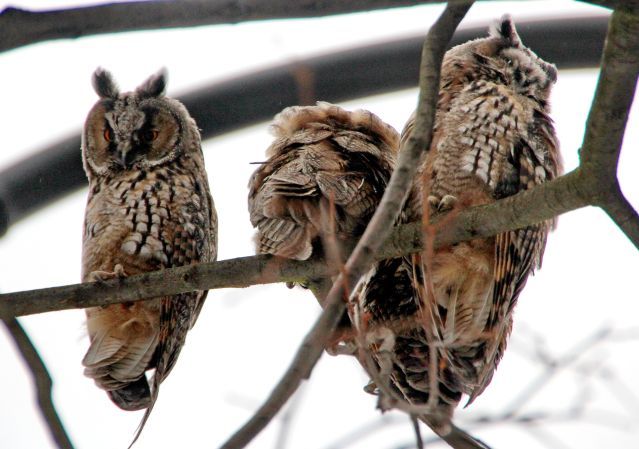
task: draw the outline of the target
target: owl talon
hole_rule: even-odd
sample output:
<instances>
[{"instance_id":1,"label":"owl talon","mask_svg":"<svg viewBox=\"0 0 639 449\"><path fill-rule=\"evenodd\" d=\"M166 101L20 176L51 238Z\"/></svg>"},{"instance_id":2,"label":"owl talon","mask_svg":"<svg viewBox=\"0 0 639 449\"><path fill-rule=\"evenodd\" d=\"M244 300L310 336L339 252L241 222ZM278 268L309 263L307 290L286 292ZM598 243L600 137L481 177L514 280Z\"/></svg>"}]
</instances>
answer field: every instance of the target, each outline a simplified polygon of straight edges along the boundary
<instances>
[{"instance_id":1,"label":"owl talon","mask_svg":"<svg viewBox=\"0 0 639 449\"><path fill-rule=\"evenodd\" d=\"M447 194L440 199L439 197L432 195L428 195L427 201L430 206L432 211L437 212L445 212L453 209L458 200L456 196Z\"/></svg>"},{"instance_id":2,"label":"owl talon","mask_svg":"<svg viewBox=\"0 0 639 449\"><path fill-rule=\"evenodd\" d=\"M379 390L376 384L372 379L368 384L363 387L363 389L366 393L377 396L379 395Z\"/></svg>"},{"instance_id":3,"label":"owl talon","mask_svg":"<svg viewBox=\"0 0 639 449\"><path fill-rule=\"evenodd\" d=\"M89 274L89 282L98 282L103 283L112 279L121 279L127 276L126 272L121 264L115 264L113 272L103 271L98 270L94 271Z\"/></svg>"},{"instance_id":4,"label":"owl talon","mask_svg":"<svg viewBox=\"0 0 639 449\"><path fill-rule=\"evenodd\" d=\"M439 203L437 208L439 212L443 212L451 210L454 207L458 200L455 196L447 194L443 197Z\"/></svg>"},{"instance_id":5,"label":"owl talon","mask_svg":"<svg viewBox=\"0 0 639 449\"><path fill-rule=\"evenodd\" d=\"M437 197L433 195L429 195L427 198L427 201L432 210L438 210L440 199Z\"/></svg>"},{"instance_id":6,"label":"owl talon","mask_svg":"<svg viewBox=\"0 0 639 449\"><path fill-rule=\"evenodd\" d=\"M356 344L352 342L343 342L328 346L327 345L326 350L328 354L333 356L344 355L351 355L351 356L356 354L358 349Z\"/></svg>"}]
</instances>

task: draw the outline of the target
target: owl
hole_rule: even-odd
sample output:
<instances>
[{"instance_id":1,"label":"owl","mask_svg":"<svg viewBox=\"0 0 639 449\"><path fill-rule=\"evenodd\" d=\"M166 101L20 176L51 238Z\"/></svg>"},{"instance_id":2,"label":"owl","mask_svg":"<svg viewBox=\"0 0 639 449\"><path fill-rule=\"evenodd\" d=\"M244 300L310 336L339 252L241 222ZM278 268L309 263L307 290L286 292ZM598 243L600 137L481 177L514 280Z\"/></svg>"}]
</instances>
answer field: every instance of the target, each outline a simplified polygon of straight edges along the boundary
<instances>
[{"instance_id":1,"label":"owl","mask_svg":"<svg viewBox=\"0 0 639 449\"><path fill-rule=\"evenodd\" d=\"M83 231L82 281L102 281L166 268L216 260L217 248L217 218L206 175L199 131L195 122L181 103L165 96L166 72L160 70L132 92L120 93L110 73L98 68L93 75L93 85L99 99L88 114L82 134L83 165L90 184ZM147 417L157 396L159 386L174 366L188 331L195 323L207 293L199 291L135 302L85 309L90 346L82 361L87 376L103 389L117 406L125 410L147 409ZM145 373L153 368L155 372L150 385Z\"/></svg>"},{"instance_id":2,"label":"owl","mask_svg":"<svg viewBox=\"0 0 639 449\"><path fill-rule=\"evenodd\" d=\"M551 222L544 222L489 238L472 240L440 248L430 255L420 254L379 262L360 285L358 300L361 315L359 329L387 328L391 330L385 351L379 342L369 347L395 395L414 405L423 405L427 411L421 418L454 447L482 447L479 443L450 424L453 411L465 394L471 403L488 385L505 349L512 324L513 309L529 275L540 265ZM511 19L507 15L490 30L488 37L467 42L448 51L443 62L433 139L420 168L421 176L406 204L404 214L410 221L420 220L424 211L432 216L456 209L491 203L553 179L562 172L558 143L549 113L549 96L557 74L555 66L544 61L522 44ZM405 142L413 130L414 116L405 126L401 140Z\"/></svg>"},{"instance_id":3,"label":"owl","mask_svg":"<svg viewBox=\"0 0 639 449\"><path fill-rule=\"evenodd\" d=\"M268 159L250 176L248 206L252 225L257 228L256 243L258 253L275 255L305 261L315 252L323 250L322 240L333 234L339 244L361 235L380 200L395 164L400 137L395 129L370 112L362 110L350 111L329 103L318 102L316 106L295 106L286 108L276 116L271 127L275 139L266 152Z\"/></svg>"}]
</instances>

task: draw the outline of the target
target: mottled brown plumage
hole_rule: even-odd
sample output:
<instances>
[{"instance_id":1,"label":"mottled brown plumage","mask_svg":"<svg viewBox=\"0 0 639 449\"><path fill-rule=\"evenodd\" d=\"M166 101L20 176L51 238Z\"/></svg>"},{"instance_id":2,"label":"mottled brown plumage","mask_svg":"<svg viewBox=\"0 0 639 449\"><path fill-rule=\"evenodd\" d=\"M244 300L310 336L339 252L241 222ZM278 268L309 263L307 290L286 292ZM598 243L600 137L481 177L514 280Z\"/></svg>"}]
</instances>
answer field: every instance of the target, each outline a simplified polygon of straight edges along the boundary
<instances>
[{"instance_id":1,"label":"mottled brown plumage","mask_svg":"<svg viewBox=\"0 0 639 449\"><path fill-rule=\"evenodd\" d=\"M379 202L394 166L399 137L395 130L370 112L361 110L350 112L332 104L320 102L315 106L296 106L287 108L277 115L272 126L276 139L267 150L268 160L257 169L250 179L248 203L251 222L257 229L256 241L258 253L266 253L301 260L308 259L324 235L333 228L338 239L345 240L361 235Z\"/></svg>"},{"instance_id":2,"label":"mottled brown plumage","mask_svg":"<svg viewBox=\"0 0 639 449\"><path fill-rule=\"evenodd\" d=\"M138 274L165 268L215 260L217 245L217 219L208 184L197 125L180 102L164 96L165 72L153 76L133 92L120 93L108 72L98 68L92 81L100 98L88 115L84 128L82 149L85 170L89 180L89 191L84 226L82 268L82 281L91 281ZM146 420L156 398L160 384L170 372L184 343L187 331L194 325L207 292L193 292L142 301L87 309L87 326L91 344L83 360L86 375L92 378L120 408L127 410L147 409ZM155 372L150 386L144 373L152 368Z\"/></svg>"},{"instance_id":3,"label":"mottled brown plumage","mask_svg":"<svg viewBox=\"0 0 639 449\"><path fill-rule=\"evenodd\" d=\"M449 426L454 409L465 394L471 403L488 385L503 353L512 324L513 307L530 273L540 265L550 223L541 223L490 238L461 243L436 250L431 259L422 254L380 262L360 287L360 304L370 326L400 321L405 325L395 332L390 380L394 389L411 404L429 406L422 418L454 447L477 447L470 437ZM468 42L451 49L444 58L433 141L421 169L424 179L417 182L404 213L411 220L421 219L423 204L431 214L493 202L552 179L561 173L558 144L549 114L548 99L557 70L522 45L511 20L506 16L491 32L489 37ZM414 128L411 117L402 135L403 142ZM436 357L437 374L431 371L432 356Z\"/></svg>"}]
</instances>

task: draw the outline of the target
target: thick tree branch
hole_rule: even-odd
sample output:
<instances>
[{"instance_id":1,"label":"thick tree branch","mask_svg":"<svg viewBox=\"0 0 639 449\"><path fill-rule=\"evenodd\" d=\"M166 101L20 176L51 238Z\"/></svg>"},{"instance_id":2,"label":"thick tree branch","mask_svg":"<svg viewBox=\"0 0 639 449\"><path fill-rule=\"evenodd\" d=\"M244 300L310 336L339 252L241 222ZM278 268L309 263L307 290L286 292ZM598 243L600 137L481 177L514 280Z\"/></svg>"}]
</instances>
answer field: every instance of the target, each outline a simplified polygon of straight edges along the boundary
<instances>
[{"instance_id":1,"label":"thick tree branch","mask_svg":"<svg viewBox=\"0 0 639 449\"><path fill-rule=\"evenodd\" d=\"M425 4L444 3L440 0L353 0L346 2L338 0L300 0L293 2L286 0L255 0L251 1L233 0L202 0L174 1L158 0L112 3L83 7L36 11L7 7L0 14L0 52L48 40L76 38L99 34L169 28L188 27L273 19L308 18ZM621 0L581 0L587 3L613 8ZM638 0L623 0L632 4Z\"/></svg>"},{"instance_id":2,"label":"thick tree branch","mask_svg":"<svg viewBox=\"0 0 639 449\"><path fill-rule=\"evenodd\" d=\"M602 67L592 107L588 117L586 131L581 152L581 168L584 174L583 185L590 193L595 203L603 208L639 250L639 217L624 197L618 185L617 167L624 134L635 92L639 71L639 17L636 13L639 8L629 2L625 7L615 11L611 17L602 60Z\"/></svg>"},{"instance_id":3,"label":"thick tree branch","mask_svg":"<svg viewBox=\"0 0 639 449\"><path fill-rule=\"evenodd\" d=\"M306 18L390 8L411 6L426 3L442 3L435 0L353 0L346 2L339 0L300 0L293 2L289 0L204 0L172 1L160 0L158 1L137 1L118 3L113 3L84 7L42 11L31 11L8 7L0 13L0 52L35 43L53 39L74 38L98 34L165 28L187 27L272 19Z\"/></svg>"},{"instance_id":4,"label":"thick tree branch","mask_svg":"<svg viewBox=\"0 0 639 449\"><path fill-rule=\"evenodd\" d=\"M240 429L223 445L221 449L239 449L244 447L268 424L296 390L304 379L308 377L321 355L344 312L347 300L362 275L369 270L380 247L390 233L407 195L412 181L417 171L419 156L430 143L436 108L436 103L439 87L439 73L446 46L458 25L472 5L472 1L448 6L429 31L424 43L420 71L420 95L414 136L401 151L398 164L392 175L381 202L362 237L347 261L344 269L337 278L327 297L324 310L300 346L292 363L265 402L244 426ZM418 130L424 134L415 137Z\"/></svg>"},{"instance_id":5,"label":"thick tree branch","mask_svg":"<svg viewBox=\"0 0 639 449\"><path fill-rule=\"evenodd\" d=\"M100 283L87 283L10 293L0 294L0 317L12 317L77 308L93 307L140 300L153 297L176 294L196 290L207 290L223 288L243 288L255 285L282 282L302 282L308 279L316 279L336 274L337 268L328 269L323 260L315 259L303 262L261 255L168 269ZM549 219L561 214L591 204L587 193L580 188L584 176L577 170L555 180L519 194L488 205L470 208L462 211L438 231L434 247L439 247L471 239L485 237ZM421 223L413 223L395 228L375 256L376 260L408 254L422 249Z\"/></svg>"},{"instance_id":6,"label":"thick tree branch","mask_svg":"<svg viewBox=\"0 0 639 449\"><path fill-rule=\"evenodd\" d=\"M52 437L59 449L73 449L73 446L58 415L52 400L52 380L44 363L26 332L15 318L4 319L4 323L23 359L29 368L32 374L35 387L37 394L37 400L40 411Z\"/></svg>"}]
</instances>

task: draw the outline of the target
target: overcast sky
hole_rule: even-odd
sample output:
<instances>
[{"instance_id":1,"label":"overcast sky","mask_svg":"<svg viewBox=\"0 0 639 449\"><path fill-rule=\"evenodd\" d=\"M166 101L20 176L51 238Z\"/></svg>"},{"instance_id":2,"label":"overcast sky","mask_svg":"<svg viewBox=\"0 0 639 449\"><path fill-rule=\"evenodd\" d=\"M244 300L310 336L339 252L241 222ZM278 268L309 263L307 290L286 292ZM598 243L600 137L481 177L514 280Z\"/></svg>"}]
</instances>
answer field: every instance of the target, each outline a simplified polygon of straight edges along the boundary
<instances>
[{"instance_id":1,"label":"overcast sky","mask_svg":"<svg viewBox=\"0 0 639 449\"><path fill-rule=\"evenodd\" d=\"M474 432L496 448L564 448L639 447L638 341L627 338L625 331L637 326L639 254L603 212L590 207L561 216L558 230L550 237L542 270L530 280L517 306L515 328L509 349L488 390L469 409L457 411L460 424L506 409L544 370L537 360L545 355L559 357L606 325L616 330L615 337L581 353L576 368L562 371L538 391L522 412L560 414L585 402L584 414L579 420L563 420L558 416L535 426L476 426ZM169 69L168 95L175 95L206 83L281 62L369 42L424 32L441 9L438 5L320 19L264 22L179 30L130 33L40 44L0 54L0 124L0 170L57 139L78 131L96 96L90 85L91 72L99 65L111 70L124 90L132 89L162 65ZM216 448L245 421L271 390L320 310L309 293L274 285L244 290L213 290L172 374L162 386L158 402L136 449L169 447ZM344 448L393 449L412 442L412 431L407 419L397 412L380 416L373 397L361 391L368 378L352 359L324 355L304 389L297 396L287 448L324 449L363 426L373 426ZM74 310L27 317L22 320L48 365L54 380L54 400L77 449L127 448L142 413L122 412L82 373L81 360L88 346L82 311ZM10 292L79 282L82 221L86 192L82 189L14 226L0 241L0 292ZM265 123L204 142L207 169L220 220L220 260L253 254L252 231L246 210L246 184L253 168L248 162L262 159L271 140ZM0 385L0 447L18 449L53 447L37 412L30 376L4 332L0 331L1 380ZM561 71L551 102L567 171L574 169L596 80L596 71ZM546 14L589 14L603 11L580 3L556 1L476 4L463 24L477 24L511 12L516 22ZM344 103L344 107L369 109L400 130L416 104L416 90L410 90ZM635 105L624 143L619 174L627 198L639 209L639 151L639 115ZM282 423L276 420L249 447L274 449ZM36 8L43 4L34 0L13 5ZM47 2L48 8L69 2Z\"/></svg>"}]
</instances>

